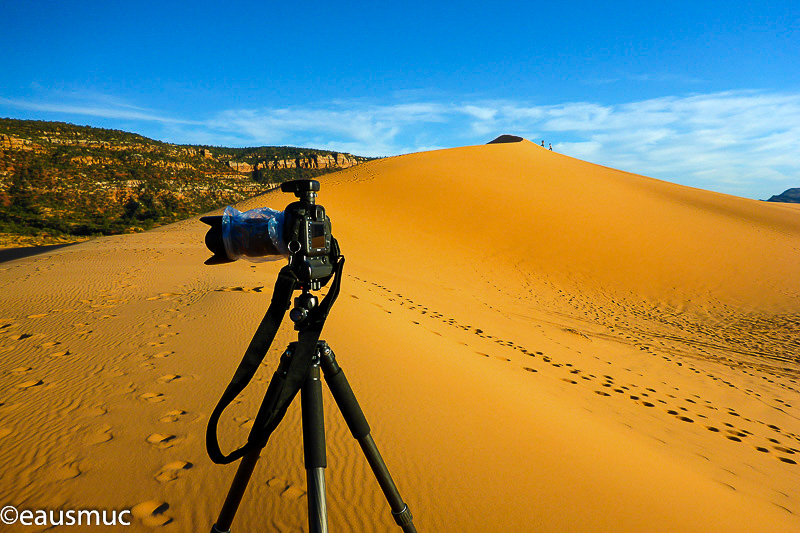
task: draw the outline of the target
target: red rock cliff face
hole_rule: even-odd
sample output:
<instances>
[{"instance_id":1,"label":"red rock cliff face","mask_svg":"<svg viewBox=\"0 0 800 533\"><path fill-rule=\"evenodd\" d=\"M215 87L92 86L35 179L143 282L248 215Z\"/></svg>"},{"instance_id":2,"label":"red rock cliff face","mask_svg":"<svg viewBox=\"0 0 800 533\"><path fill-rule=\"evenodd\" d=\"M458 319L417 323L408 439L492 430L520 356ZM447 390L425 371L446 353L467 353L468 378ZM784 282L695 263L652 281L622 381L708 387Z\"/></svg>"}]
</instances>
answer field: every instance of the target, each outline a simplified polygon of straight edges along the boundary
<instances>
[{"instance_id":1,"label":"red rock cliff face","mask_svg":"<svg viewBox=\"0 0 800 533\"><path fill-rule=\"evenodd\" d=\"M310 169L343 169L357 165L360 161L351 155L339 153L325 154L312 154L302 157L261 161L254 165L248 162L228 160L228 157L215 157L211 150L180 147L165 148L141 143L111 143L87 139L58 137L56 133L50 134L46 133L40 139L49 145L61 145L120 152L131 152L137 154L159 152L165 152L169 155L176 155L194 157L199 156L206 160L222 162L237 173L248 174L260 169L272 170L297 168ZM0 133L0 150L19 150L40 152L45 151L44 147L29 140ZM106 164L110 161L103 157L93 156L77 156L72 159L73 163L81 165ZM158 166L193 169L193 165L157 162L148 162Z\"/></svg>"},{"instance_id":2,"label":"red rock cliff face","mask_svg":"<svg viewBox=\"0 0 800 533\"><path fill-rule=\"evenodd\" d=\"M32 150L32 144L30 141L3 134L0 134L0 149L5 150Z\"/></svg>"},{"instance_id":3,"label":"red rock cliff face","mask_svg":"<svg viewBox=\"0 0 800 533\"><path fill-rule=\"evenodd\" d=\"M292 158L259 162L254 165L246 162L234 161L227 161L228 166L238 172L243 173L250 173L256 170L264 169L271 170L296 168L313 169L340 168L342 169L351 167L356 165L360 162L354 157L344 154L335 153L326 155L311 155L307 157Z\"/></svg>"},{"instance_id":4,"label":"red rock cliff face","mask_svg":"<svg viewBox=\"0 0 800 533\"><path fill-rule=\"evenodd\" d=\"M265 168L271 170L289 168L306 168L313 169L336 168L348 168L358 164L358 160L345 154L340 154L321 155L314 155L304 158L286 159L269 161L257 164L256 169L261 168Z\"/></svg>"},{"instance_id":5,"label":"red rock cliff face","mask_svg":"<svg viewBox=\"0 0 800 533\"><path fill-rule=\"evenodd\" d=\"M248 163L244 162L228 161L228 166L237 171L243 173L249 173L254 171L254 167ZM258 163L255 167L258 168Z\"/></svg>"}]
</instances>

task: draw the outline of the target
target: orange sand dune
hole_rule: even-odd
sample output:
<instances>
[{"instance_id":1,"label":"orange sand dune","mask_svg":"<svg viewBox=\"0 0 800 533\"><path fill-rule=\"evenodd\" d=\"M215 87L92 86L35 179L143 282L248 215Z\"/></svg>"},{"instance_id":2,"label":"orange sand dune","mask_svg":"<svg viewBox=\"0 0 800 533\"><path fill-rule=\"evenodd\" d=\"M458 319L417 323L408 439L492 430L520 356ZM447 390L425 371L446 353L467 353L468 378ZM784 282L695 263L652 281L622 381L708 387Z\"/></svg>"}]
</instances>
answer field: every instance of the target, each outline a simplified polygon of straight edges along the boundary
<instances>
[{"instance_id":1,"label":"orange sand dune","mask_svg":"<svg viewBox=\"0 0 800 533\"><path fill-rule=\"evenodd\" d=\"M323 178L319 202L326 207L347 260L342 293L322 334L335 350L371 424L377 442L420 531L800 531L800 424L798 420L800 353L800 210L679 186L575 160L524 141L420 153L374 161ZM0 265L0 504L26 509L135 509L133 530L206 531L214 520L236 467L212 465L204 451L204 425L268 305L275 275L284 262L204 266L203 225L194 219L142 234L105 238ZM295 531L307 528L299 408L294 405L266 448L234 525L234 531ZM326 391L329 519L332 531L398 531L369 468ZM287 323L260 373L221 423L222 444L229 449L244 439L282 348L294 335ZM284 207L292 197L275 191L238 207ZM38 530L14 525L9 531Z\"/></svg>"}]
</instances>

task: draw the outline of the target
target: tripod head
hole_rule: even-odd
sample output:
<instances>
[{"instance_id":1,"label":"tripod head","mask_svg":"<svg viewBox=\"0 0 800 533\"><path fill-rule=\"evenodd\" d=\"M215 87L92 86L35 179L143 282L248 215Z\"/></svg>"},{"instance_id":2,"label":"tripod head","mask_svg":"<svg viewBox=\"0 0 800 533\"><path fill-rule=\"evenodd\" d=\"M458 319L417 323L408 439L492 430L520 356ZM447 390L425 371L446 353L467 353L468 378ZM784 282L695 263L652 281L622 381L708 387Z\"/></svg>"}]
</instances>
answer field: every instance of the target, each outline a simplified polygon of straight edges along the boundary
<instances>
[{"instance_id":1,"label":"tripod head","mask_svg":"<svg viewBox=\"0 0 800 533\"><path fill-rule=\"evenodd\" d=\"M319 302L317 297L310 293L308 288L303 287L303 293L294 300L294 306L290 313L290 318L295 324L295 329L299 331L309 314L309 312L318 306Z\"/></svg>"},{"instance_id":2,"label":"tripod head","mask_svg":"<svg viewBox=\"0 0 800 533\"><path fill-rule=\"evenodd\" d=\"M281 192L290 192L294 193L296 197L309 204L315 204L316 192L320 191L320 186L319 182L315 180L302 179L281 183Z\"/></svg>"}]
</instances>

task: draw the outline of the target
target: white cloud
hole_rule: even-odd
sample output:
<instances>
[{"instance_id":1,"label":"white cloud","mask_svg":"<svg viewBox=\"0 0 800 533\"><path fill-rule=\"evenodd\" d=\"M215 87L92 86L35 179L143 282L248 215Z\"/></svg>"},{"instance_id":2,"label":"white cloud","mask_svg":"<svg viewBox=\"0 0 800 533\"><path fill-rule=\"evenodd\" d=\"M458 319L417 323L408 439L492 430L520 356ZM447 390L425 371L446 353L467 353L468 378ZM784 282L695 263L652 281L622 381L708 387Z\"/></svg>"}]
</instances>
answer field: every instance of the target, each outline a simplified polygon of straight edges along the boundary
<instances>
[{"instance_id":1,"label":"white cloud","mask_svg":"<svg viewBox=\"0 0 800 533\"><path fill-rule=\"evenodd\" d=\"M496 104L497 113L485 122L503 131L514 132L518 128L537 131L563 153L594 162L681 183L755 197L766 197L780 187L800 186L800 100L800 95L749 91L730 91L681 97L666 97L615 105L586 102L575 102L546 106L531 106L506 102Z\"/></svg>"},{"instance_id":2,"label":"white cloud","mask_svg":"<svg viewBox=\"0 0 800 533\"><path fill-rule=\"evenodd\" d=\"M289 144L322 147L366 155L378 156L417 151L418 146L404 142L405 138L420 134L428 124L446 125L452 118L449 106L443 104L422 102L386 105L357 104L340 102L327 107L304 107L300 106L283 108L237 109L223 111L206 121L206 125L211 129L242 137L259 144Z\"/></svg>"},{"instance_id":3,"label":"white cloud","mask_svg":"<svg viewBox=\"0 0 800 533\"><path fill-rule=\"evenodd\" d=\"M465 105L460 109L468 115L476 118L480 120L486 121L493 120L499 111L490 107L486 107L473 105Z\"/></svg>"},{"instance_id":4,"label":"white cloud","mask_svg":"<svg viewBox=\"0 0 800 533\"><path fill-rule=\"evenodd\" d=\"M30 101L0 97L0 105L26 110L62 114L86 116L115 119L177 124L198 125L200 122L171 117L103 95L92 95L69 93L59 98L45 101Z\"/></svg>"},{"instance_id":5,"label":"white cloud","mask_svg":"<svg viewBox=\"0 0 800 533\"><path fill-rule=\"evenodd\" d=\"M716 93L670 96L610 105L598 102L569 102L553 105L537 105L520 100L409 101L381 104L352 100L339 100L316 106L305 105L222 110L197 120L186 120L103 95L79 94L63 95L36 102L0 98L0 109L6 107L143 122L144 126L138 133L175 142L236 146L273 145L310 146L373 156L393 155L441 147L483 143L502 133L522 135L539 143L543 137L557 151L593 162L680 183L752 197L767 197L800 183L800 94L753 91L729 91Z\"/></svg>"}]
</instances>

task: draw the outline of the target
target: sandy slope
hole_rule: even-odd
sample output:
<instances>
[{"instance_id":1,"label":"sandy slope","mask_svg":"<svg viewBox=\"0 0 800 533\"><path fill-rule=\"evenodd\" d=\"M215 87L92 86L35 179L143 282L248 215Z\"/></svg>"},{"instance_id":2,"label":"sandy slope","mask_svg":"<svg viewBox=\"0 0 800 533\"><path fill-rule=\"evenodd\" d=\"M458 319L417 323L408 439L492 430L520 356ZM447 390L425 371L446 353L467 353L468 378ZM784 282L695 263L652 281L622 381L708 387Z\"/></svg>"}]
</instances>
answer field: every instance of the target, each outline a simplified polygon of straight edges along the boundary
<instances>
[{"instance_id":1,"label":"sandy slope","mask_svg":"<svg viewBox=\"0 0 800 533\"><path fill-rule=\"evenodd\" d=\"M327 208L347 259L343 292L325 330L373 428L373 434L421 531L783 531L800 529L800 422L797 417L800 340L800 209L695 190L581 162L524 142L426 152L372 162L324 178L319 201ZM204 266L203 226L194 219L143 234L101 239L0 265L0 504L29 508L137 508L136 531L164 522L163 531L205 531L214 520L235 468L212 465L204 452L204 424L268 304L278 263ZM293 407L268 446L234 526L235 531L300 530L306 525L299 410ZM387 505L331 400L327 395L329 513L332 531L392 531ZM274 352L255 383L231 409L222 429L227 447L242 440L278 357ZM291 198L275 192L244 204L283 207ZM276 352L293 338L288 326L280 333Z\"/></svg>"}]
</instances>

